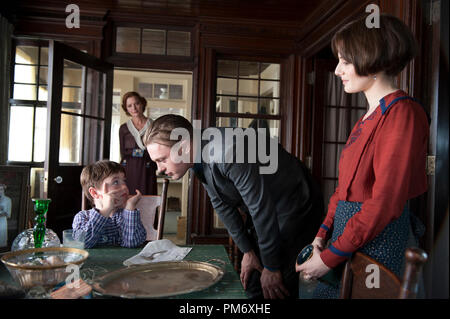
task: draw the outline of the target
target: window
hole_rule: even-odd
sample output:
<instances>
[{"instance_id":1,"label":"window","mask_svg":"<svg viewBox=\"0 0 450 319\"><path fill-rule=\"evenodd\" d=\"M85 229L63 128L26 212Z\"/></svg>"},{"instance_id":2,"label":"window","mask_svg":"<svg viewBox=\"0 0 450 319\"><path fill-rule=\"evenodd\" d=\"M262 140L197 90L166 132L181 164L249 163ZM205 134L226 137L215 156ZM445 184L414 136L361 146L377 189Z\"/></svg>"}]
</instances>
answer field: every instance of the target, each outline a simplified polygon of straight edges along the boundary
<instances>
[{"instance_id":1,"label":"window","mask_svg":"<svg viewBox=\"0 0 450 319\"><path fill-rule=\"evenodd\" d=\"M8 161L21 162L31 162L42 163L45 159L46 137L47 105L48 47L37 45L22 45L16 44L13 62L13 70L12 89L10 103L10 117L9 134Z\"/></svg>"},{"instance_id":2,"label":"window","mask_svg":"<svg viewBox=\"0 0 450 319\"><path fill-rule=\"evenodd\" d=\"M323 116L323 130L322 153L322 171L321 175L322 183L322 187L325 203L328 203L337 186L338 180L338 167L340 156L352 129L355 124L367 111L367 102L363 93L353 94L346 94L340 79L335 76L333 72L328 72L326 79L326 87L325 102Z\"/></svg>"},{"instance_id":3,"label":"window","mask_svg":"<svg viewBox=\"0 0 450 319\"><path fill-rule=\"evenodd\" d=\"M270 136L279 140L280 136L281 123L280 106L280 64L274 63L268 63L219 59L217 63L216 94L216 127L235 127L246 128L251 127L255 129L264 128L269 131ZM214 228L222 229L225 227L216 214L214 214Z\"/></svg>"},{"instance_id":4,"label":"window","mask_svg":"<svg viewBox=\"0 0 450 319\"><path fill-rule=\"evenodd\" d=\"M116 27L116 40L115 51L119 53L126 53L145 54L156 55L179 56L187 57L192 55L191 52L191 33L189 32L176 30L156 29L150 29L131 27Z\"/></svg>"},{"instance_id":5,"label":"window","mask_svg":"<svg viewBox=\"0 0 450 319\"><path fill-rule=\"evenodd\" d=\"M266 128L270 133L271 137L279 138L281 120L280 109L280 64L274 63L267 63L248 61L222 60L217 60L217 67L216 98L216 126L219 127Z\"/></svg>"},{"instance_id":6,"label":"window","mask_svg":"<svg viewBox=\"0 0 450 319\"><path fill-rule=\"evenodd\" d=\"M184 100L183 95L183 85L178 84L156 83L150 83L142 82L138 84L138 93L147 99L172 100Z\"/></svg>"}]
</instances>

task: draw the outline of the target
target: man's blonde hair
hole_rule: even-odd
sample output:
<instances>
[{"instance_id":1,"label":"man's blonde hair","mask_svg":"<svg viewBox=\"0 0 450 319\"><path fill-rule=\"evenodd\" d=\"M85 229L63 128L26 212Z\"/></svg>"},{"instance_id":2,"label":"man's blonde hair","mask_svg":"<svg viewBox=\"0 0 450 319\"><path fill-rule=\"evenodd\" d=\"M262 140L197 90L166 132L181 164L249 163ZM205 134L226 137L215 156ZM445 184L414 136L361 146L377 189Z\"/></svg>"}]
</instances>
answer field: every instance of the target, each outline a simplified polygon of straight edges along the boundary
<instances>
[{"instance_id":1,"label":"man's blonde hair","mask_svg":"<svg viewBox=\"0 0 450 319\"><path fill-rule=\"evenodd\" d=\"M189 133L189 137L192 138L193 127L191 123L187 119L180 115L168 114L158 118L154 121L151 129L147 131L143 138L143 142L146 147L150 144L155 143L171 147L172 146L181 140L181 136L176 140L171 140L170 136L173 130L177 128L182 128L186 129Z\"/></svg>"}]
</instances>

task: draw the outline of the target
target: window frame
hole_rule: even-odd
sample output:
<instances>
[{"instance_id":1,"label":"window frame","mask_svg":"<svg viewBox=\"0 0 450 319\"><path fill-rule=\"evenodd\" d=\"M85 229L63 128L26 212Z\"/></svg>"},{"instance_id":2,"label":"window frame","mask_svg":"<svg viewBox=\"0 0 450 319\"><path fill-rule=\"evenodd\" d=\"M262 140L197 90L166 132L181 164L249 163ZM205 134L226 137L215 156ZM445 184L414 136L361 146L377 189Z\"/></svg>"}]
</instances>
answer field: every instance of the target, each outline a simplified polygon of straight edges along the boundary
<instances>
[{"instance_id":1,"label":"window frame","mask_svg":"<svg viewBox=\"0 0 450 319\"><path fill-rule=\"evenodd\" d=\"M213 125L216 126L217 118L226 118L263 120L275 120L279 122L278 133L278 140L281 142L283 130L284 113L282 100L283 102L283 63L282 59L261 57L237 56L217 55L215 61L215 67L213 89L214 102L217 98L222 96L227 97L232 97L239 101L239 97L244 98L257 98L258 109L260 106L261 91L260 93L261 82L267 81L279 83L279 91L280 93L278 97L262 98L263 99L279 101L279 114L262 114L231 112L217 112L215 102L212 106L213 120ZM217 67L220 60L233 61L237 61L238 64L236 77L226 76L218 76ZM236 79L236 94L217 94L217 82L219 78ZM256 96L242 95L239 94L239 79L248 80L254 80L258 81L258 92ZM240 62L254 62L258 63L258 78L246 78L240 76ZM260 73L261 69L261 64L278 64L280 69L279 79L261 79Z\"/></svg>"},{"instance_id":2,"label":"window frame","mask_svg":"<svg viewBox=\"0 0 450 319\"><path fill-rule=\"evenodd\" d=\"M111 46L111 52L113 56L117 56L126 57L130 56L139 57L146 57L162 58L177 61L192 61L194 57L194 35L193 28L189 27L176 26L160 25L139 24L127 23L120 23L114 24L113 28ZM122 52L116 51L117 43L117 28L135 28L139 29L140 36L139 37L139 53L131 52ZM143 30L145 29L156 30L165 32L164 43L164 54L160 54L142 53L142 46ZM189 55L171 55L167 54L168 33L169 31L182 32L186 32L190 34L190 41Z\"/></svg>"},{"instance_id":3,"label":"window frame","mask_svg":"<svg viewBox=\"0 0 450 319\"><path fill-rule=\"evenodd\" d=\"M35 132L36 112L36 108L47 108L47 101L39 101L39 74L41 66L46 66L48 69L48 65L41 65L41 47L49 48L48 41L42 40L37 40L21 38L13 38L11 47L10 80L8 108L8 129L6 163L9 165L25 165L25 166L42 168L44 167L45 159L43 161L39 162L34 161ZM9 148L10 138L9 134L10 130L11 110L11 106L21 106L33 108L32 137L31 157L31 161L23 161L9 160ZM22 84L19 82L15 82L16 50L17 46L33 46L38 47L38 64L26 64L37 67L37 73L36 75L37 81L34 85L36 86L36 98L33 100L21 100L13 98L14 88L14 84Z\"/></svg>"}]
</instances>

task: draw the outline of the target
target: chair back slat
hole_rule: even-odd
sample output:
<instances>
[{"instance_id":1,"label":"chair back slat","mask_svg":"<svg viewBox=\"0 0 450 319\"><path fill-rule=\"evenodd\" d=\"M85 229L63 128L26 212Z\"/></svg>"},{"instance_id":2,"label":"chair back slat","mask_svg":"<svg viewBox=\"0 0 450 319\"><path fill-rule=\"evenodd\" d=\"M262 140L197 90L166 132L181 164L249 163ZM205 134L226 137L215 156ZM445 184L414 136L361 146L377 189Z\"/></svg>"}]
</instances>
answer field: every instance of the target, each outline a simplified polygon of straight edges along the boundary
<instances>
[{"instance_id":1,"label":"chair back slat","mask_svg":"<svg viewBox=\"0 0 450 319\"><path fill-rule=\"evenodd\" d=\"M140 210L140 215L142 223L147 233L146 241L152 241L157 239L157 231L154 227L155 223L155 217L157 213L157 209L161 204L161 196L149 195L143 195L135 207Z\"/></svg>"},{"instance_id":2,"label":"chair back slat","mask_svg":"<svg viewBox=\"0 0 450 319\"><path fill-rule=\"evenodd\" d=\"M417 293L418 280L423 264L427 261L427 256L425 252L418 248L408 248L405 253L406 257L406 266L403 281L394 273L382 264L360 252L356 252L346 264L343 273L341 284L340 298L345 299L398 299L415 298Z\"/></svg>"}]
</instances>

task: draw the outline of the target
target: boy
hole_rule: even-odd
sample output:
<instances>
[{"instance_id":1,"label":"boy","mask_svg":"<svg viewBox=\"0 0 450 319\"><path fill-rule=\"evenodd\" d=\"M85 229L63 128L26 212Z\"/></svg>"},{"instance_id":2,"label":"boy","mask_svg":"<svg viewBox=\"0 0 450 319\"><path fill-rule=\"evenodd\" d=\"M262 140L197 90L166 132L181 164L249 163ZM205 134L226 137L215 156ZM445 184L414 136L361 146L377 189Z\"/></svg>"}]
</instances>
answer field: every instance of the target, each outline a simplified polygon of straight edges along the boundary
<instances>
[{"instance_id":1,"label":"boy","mask_svg":"<svg viewBox=\"0 0 450 319\"><path fill-rule=\"evenodd\" d=\"M142 224L140 217L140 212L136 209L136 205L142 196L138 189L135 196L130 196L127 188L124 168L119 164L111 161L103 160L87 166L83 169L80 177L80 181L85 195L95 207L85 211L80 211L74 218L73 224L74 236L76 239L82 231L86 232L85 243L85 248L90 248L100 245L118 245L131 248L139 246L146 240L146 232Z\"/></svg>"}]
</instances>

